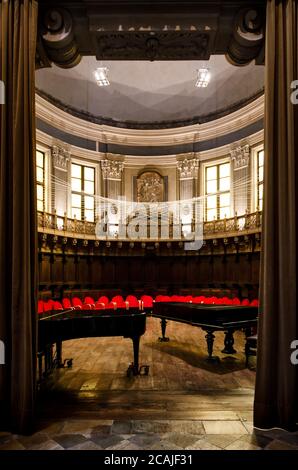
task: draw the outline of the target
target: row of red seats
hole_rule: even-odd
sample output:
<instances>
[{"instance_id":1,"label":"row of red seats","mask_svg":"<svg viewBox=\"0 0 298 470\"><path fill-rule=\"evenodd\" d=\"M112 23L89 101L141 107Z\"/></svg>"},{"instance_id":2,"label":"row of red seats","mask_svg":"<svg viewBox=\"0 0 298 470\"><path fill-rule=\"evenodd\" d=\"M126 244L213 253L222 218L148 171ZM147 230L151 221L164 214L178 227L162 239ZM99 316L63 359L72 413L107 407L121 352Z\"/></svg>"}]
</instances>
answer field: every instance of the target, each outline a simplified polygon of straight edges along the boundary
<instances>
[{"instance_id":1,"label":"row of red seats","mask_svg":"<svg viewBox=\"0 0 298 470\"><path fill-rule=\"evenodd\" d=\"M63 297L62 302L51 300L46 301L40 300L38 302L38 313L41 313L54 310L73 309L82 310L102 309L133 308L151 308L154 302L187 302L199 304L230 305L255 306L259 305L258 298L251 301L244 299L241 301L236 297L232 299L227 297L214 297L196 296L194 297L190 295L186 296L174 295L170 296L158 295L154 300L152 296L144 295L139 299L132 295L127 296L125 300L122 296L118 295L112 298L111 301L106 296L102 296L96 301L90 296L85 297L84 301L77 297L71 299Z\"/></svg>"},{"instance_id":2,"label":"row of red seats","mask_svg":"<svg viewBox=\"0 0 298 470\"><path fill-rule=\"evenodd\" d=\"M214 296L210 297L200 296L196 296L194 297L190 295L188 296L182 296L176 295L170 296L166 296L158 295L155 300L157 302L189 302L199 304L199 303L203 304L226 305L231 305L254 306L259 306L259 302L258 299L250 300L246 298L241 301L238 297L230 298L226 297L218 297Z\"/></svg>"}]
</instances>

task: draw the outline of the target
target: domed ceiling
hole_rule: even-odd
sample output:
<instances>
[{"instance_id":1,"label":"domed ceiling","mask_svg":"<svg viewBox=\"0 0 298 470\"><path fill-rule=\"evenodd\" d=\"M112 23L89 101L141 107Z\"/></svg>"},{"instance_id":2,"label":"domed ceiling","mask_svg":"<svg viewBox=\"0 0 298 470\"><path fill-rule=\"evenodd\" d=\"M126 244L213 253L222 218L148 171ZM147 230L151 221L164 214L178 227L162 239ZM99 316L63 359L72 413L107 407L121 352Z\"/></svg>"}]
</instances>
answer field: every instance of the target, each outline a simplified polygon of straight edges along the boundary
<instances>
[{"instance_id":1,"label":"domed ceiling","mask_svg":"<svg viewBox=\"0 0 298 470\"><path fill-rule=\"evenodd\" d=\"M108 76L111 86L97 87L93 73L100 64L95 57L84 57L79 65L71 69L64 69L54 66L49 69L41 69L36 72L36 85L37 89L68 106L88 113L98 118L106 118L114 121L143 123L173 121L187 121L210 115L213 119L217 113L226 112L244 103L262 91L264 84L264 67L252 64L242 67L237 67L228 63L224 56L212 56L208 62L194 61L159 61L154 62L140 61L105 61L102 65L107 66L109 70ZM207 88L195 88L198 68L208 65L211 75L211 80Z\"/></svg>"}]
</instances>

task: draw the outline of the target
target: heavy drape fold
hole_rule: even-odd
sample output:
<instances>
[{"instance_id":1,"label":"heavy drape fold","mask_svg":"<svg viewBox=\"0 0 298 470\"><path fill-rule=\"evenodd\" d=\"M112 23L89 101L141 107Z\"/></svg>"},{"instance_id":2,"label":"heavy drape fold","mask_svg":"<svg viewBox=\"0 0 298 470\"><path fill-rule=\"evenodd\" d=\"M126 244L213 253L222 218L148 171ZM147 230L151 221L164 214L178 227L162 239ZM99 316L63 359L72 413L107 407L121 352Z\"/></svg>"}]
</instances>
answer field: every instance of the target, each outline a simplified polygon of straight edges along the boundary
<instances>
[{"instance_id":1,"label":"heavy drape fold","mask_svg":"<svg viewBox=\"0 0 298 470\"><path fill-rule=\"evenodd\" d=\"M295 429L298 418L298 366L290 362L292 340L298 339L297 302L297 251L298 191L298 105L291 102L291 83L298 78L298 0L267 0L265 103L265 183L263 225L263 249L261 259L261 309L259 329L258 360L254 409L254 425L261 428L282 427L290 430Z\"/></svg>"},{"instance_id":2,"label":"heavy drape fold","mask_svg":"<svg viewBox=\"0 0 298 470\"><path fill-rule=\"evenodd\" d=\"M30 431L33 422L35 381L36 341L36 262L37 250L35 168L35 109L34 104L35 82L34 78L37 20L37 3L32 0L1 0L0 5L0 79L5 83L5 104L0 106L0 222L1 226L0 247L0 338L5 344L5 365L0 366L0 398L1 414L0 425L3 426L5 413L10 430L21 433Z\"/></svg>"}]
</instances>

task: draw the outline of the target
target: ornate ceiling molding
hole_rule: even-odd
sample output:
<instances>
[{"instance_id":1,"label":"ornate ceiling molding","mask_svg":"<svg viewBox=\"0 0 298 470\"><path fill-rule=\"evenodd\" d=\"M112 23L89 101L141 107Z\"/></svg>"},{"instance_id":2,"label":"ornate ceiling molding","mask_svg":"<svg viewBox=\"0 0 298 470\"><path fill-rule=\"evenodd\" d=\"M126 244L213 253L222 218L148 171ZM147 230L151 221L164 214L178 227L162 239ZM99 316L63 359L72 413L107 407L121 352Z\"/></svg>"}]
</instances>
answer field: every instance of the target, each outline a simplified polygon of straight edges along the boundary
<instances>
[{"instance_id":1,"label":"ornate ceiling molding","mask_svg":"<svg viewBox=\"0 0 298 470\"><path fill-rule=\"evenodd\" d=\"M228 144L223 146L196 153L191 152L178 155L174 154L165 156L143 156L121 155L122 161L125 165L125 168L140 169L148 166L157 168L159 167L177 169L177 163L181 157L181 155L186 159L193 159L194 157L201 162L226 157L230 155L231 151L231 145ZM78 159L93 161L99 163L100 161L114 158L119 162L119 155L110 153L99 152L83 149L75 146L71 146L71 155ZM50 148L54 145L55 139L41 131L38 129L36 135L38 144ZM264 140L264 131L260 131L246 138L246 144L250 146L250 148L261 144ZM242 142L235 142L235 147L241 146Z\"/></svg>"},{"instance_id":2,"label":"ornate ceiling molding","mask_svg":"<svg viewBox=\"0 0 298 470\"><path fill-rule=\"evenodd\" d=\"M36 94L36 113L37 117L48 124L73 135L92 140L96 142L129 146L171 146L210 140L235 132L261 120L264 115L264 96L262 96L240 109L228 115L210 122L175 128L146 130L121 128L91 123L73 116L58 108L40 96Z\"/></svg>"},{"instance_id":3,"label":"ornate ceiling molding","mask_svg":"<svg viewBox=\"0 0 298 470\"><path fill-rule=\"evenodd\" d=\"M46 67L52 62L58 66L64 68L70 68L75 66L81 61L81 55L79 51L79 47L75 39L73 19L73 13L66 9L55 6L42 11L39 18L39 33L37 45L37 58L36 62L37 68Z\"/></svg>"},{"instance_id":4,"label":"ornate ceiling molding","mask_svg":"<svg viewBox=\"0 0 298 470\"><path fill-rule=\"evenodd\" d=\"M96 55L97 59L121 60L142 60L146 59L151 61L158 60L190 60L195 57L199 60L208 59L210 54L208 53L209 35L198 32L180 32L180 35L173 31L165 31L152 35L147 32L132 32L108 34L98 33L96 36Z\"/></svg>"},{"instance_id":5,"label":"ornate ceiling molding","mask_svg":"<svg viewBox=\"0 0 298 470\"><path fill-rule=\"evenodd\" d=\"M167 0L145 2L140 0L119 2L115 0L105 1L59 1L39 0L39 31L36 67L46 67L53 63L64 68L73 67L78 63L82 55L94 55L100 60L208 60L211 54L226 54L230 61L236 65L242 65L254 60L258 63L264 63L263 47L264 43L265 5L263 0L248 1L244 0L234 1L225 0L211 1L171 1L171 6Z\"/></svg>"}]
</instances>

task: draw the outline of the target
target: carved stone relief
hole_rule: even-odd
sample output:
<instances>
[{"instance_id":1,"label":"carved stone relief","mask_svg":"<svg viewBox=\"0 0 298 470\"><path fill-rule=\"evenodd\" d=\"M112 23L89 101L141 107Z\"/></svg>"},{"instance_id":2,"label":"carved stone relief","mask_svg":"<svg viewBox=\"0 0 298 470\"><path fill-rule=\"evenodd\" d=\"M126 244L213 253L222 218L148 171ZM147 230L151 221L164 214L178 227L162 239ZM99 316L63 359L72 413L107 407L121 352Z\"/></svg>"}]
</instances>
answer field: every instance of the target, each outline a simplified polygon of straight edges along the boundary
<instances>
[{"instance_id":1,"label":"carved stone relief","mask_svg":"<svg viewBox=\"0 0 298 470\"><path fill-rule=\"evenodd\" d=\"M151 203L162 202L164 199L164 181L162 177L156 172L152 171L148 171L141 174L137 179L137 202L144 202Z\"/></svg>"}]
</instances>

